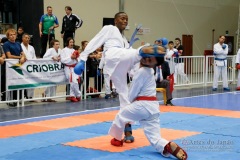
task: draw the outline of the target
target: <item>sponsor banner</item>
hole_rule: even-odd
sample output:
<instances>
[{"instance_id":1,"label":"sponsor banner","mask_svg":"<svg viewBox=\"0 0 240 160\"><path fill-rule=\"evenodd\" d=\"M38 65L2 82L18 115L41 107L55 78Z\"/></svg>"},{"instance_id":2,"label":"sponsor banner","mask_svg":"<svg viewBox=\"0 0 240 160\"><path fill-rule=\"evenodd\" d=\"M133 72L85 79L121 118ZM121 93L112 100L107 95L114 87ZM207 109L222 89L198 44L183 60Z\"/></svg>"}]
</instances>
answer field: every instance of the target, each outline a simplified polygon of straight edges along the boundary
<instances>
[{"instance_id":1,"label":"sponsor banner","mask_svg":"<svg viewBox=\"0 0 240 160\"><path fill-rule=\"evenodd\" d=\"M6 60L6 86L7 90L13 90L31 88L45 87L55 85L68 83L68 81L66 78L64 71L64 65L60 62L56 62L52 60L42 59L31 60L27 60L24 64L20 65L18 60L13 60L8 59L10 60Z\"/></svg>"}]
</instances>

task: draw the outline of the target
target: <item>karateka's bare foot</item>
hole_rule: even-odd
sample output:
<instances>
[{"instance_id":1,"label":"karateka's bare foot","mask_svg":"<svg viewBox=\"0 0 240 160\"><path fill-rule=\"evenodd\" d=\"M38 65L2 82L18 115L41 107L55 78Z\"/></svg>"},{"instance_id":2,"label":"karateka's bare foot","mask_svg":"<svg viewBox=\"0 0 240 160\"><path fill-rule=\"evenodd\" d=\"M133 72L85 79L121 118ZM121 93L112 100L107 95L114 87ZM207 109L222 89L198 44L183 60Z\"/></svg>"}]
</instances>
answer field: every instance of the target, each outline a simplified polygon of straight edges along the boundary
<instances>
[{"instance_id":1,"label":"karateka's bare foot","mask_svg":"<svg viewBox=\"0 0 240 160\"><path fill-rule=\"evenodd\" d=\"M187 156L188 157L186 152L174 142L169 142L164 148L163 154L164 152L164 154L169 153L171 154L180 160L187 160Z\"/></svg>"}]
</instances>

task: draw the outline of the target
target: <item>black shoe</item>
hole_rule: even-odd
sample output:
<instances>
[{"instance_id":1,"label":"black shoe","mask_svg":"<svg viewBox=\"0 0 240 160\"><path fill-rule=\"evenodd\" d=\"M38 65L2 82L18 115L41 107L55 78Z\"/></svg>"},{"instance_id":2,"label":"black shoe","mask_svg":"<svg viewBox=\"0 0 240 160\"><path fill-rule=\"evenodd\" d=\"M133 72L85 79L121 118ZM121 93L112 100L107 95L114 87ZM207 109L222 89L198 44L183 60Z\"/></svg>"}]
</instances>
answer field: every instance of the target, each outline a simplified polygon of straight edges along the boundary
<instances>
[{"instance_id":1,"label":"black shoe","mask_svg":"<svg viewBox=\"0 0 240 160\"><path fill-rule=\"evenodd\" d=\"M15 102L11 103L7 103L7 105L11 108L16 108L17 107L17 103Z\"/></svg>"},{"instance_id":2,"label":"black shoe","mask_svg":"<svg viewBox=\"0 0 240 160\"><path fill-rule=\"evenodd\" d=\"M172 104L171 100L167 100L166 105L165 103L166 106L171 105L169 106L174 106L174 104Z\"/></svg>"},{"instance_id":3,"label":"black shoe","mask_svg":"<svg viewBox=\"0 0 240 160\"><path fill-rule=\"evenodd\" d=\"M112 92L112 97L115 98L118 96L118 93L115 91Z\"/></svg>"}]
</instances>

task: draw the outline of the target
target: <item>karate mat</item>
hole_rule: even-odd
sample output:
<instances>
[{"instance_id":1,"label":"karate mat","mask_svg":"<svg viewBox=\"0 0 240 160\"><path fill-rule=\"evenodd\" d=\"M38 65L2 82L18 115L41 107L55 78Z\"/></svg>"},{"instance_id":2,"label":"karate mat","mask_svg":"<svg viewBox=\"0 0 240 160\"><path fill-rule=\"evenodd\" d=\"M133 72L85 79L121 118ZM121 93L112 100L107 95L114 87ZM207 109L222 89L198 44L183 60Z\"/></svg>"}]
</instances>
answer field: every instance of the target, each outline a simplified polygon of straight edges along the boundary
<instances>
[{"instance_id":1,"label":"karate mat","mask_svg":"<svg viewBox=\"0 0 240 160\"><path fill-rule=\"evenodd\" d=\"M111 137L107 134L112 121L118 110L118 106L113 108L101 109L93 111L76 112L72 113L50 116L39 117L3 122L0 123L0 160L97 160L143 160L168 159L161 156L149 143L145 137L141 128L138 123L133 124L133 132L136 141L131 144L124 144L123 147L115 147L110 145ZM180 106L160 106L161 113L160 118L162 136L168 140L172 140L177 143L188 152L189 160L218 160L222 159L227 160L232 160L240 158L240 135L239 131L240 123L240 104L239 100L240 96L239 92L233 93L228 93L194 97L175 99L173 103Z\"/></svg>"}]
</instances>

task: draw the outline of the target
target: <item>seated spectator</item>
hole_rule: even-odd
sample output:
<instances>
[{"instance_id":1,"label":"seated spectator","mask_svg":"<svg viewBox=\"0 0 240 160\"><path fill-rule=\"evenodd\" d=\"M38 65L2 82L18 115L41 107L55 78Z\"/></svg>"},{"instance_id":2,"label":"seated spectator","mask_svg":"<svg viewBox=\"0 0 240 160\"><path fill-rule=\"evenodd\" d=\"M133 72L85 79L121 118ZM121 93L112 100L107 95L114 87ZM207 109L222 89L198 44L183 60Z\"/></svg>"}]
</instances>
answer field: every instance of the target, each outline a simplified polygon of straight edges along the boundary
<instances>
[{"instance_id":1,"label":"seated spectator","mask_svg":"<svg viewBox=\"0 0 240 160\"><path fill-rule=\"evenodd\" d=\"M164 63L162 65L158 66L156 66L156 87L159 88L166 88L166 91L167 101L165 105L167 105L174 106L171 101L172 99L172 93L170 89L170 83L169 79L170 73L170 69L168 63L169 62L164 61Z\"/></svg>"}]
</instances>

